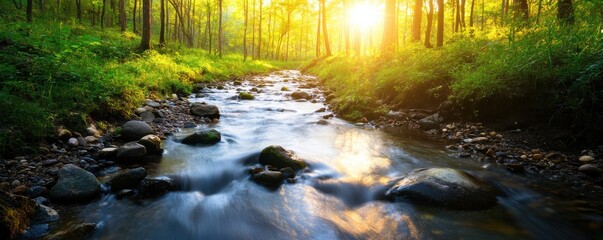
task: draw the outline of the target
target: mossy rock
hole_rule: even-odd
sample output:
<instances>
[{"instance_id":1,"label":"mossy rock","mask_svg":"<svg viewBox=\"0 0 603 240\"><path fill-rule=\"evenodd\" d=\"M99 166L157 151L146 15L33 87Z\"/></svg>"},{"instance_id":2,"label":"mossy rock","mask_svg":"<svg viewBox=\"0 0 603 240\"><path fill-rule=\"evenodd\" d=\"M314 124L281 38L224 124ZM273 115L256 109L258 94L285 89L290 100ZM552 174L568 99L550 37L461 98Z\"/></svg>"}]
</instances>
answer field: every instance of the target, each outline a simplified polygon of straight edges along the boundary
<instances>
[{"instance_id":1,"label":"mossy rock","mask_svg":"<svg viewBox=\"0 0 603 240\"><path fill-rule=\"evenodd\" d=\"M260 164L266 165L270 165L277 168L283 168L290 167L295 170L300 170L306 168L307 164L296 156L290 151L286 150L283 147L276 145L265 147L260 154L259 159Z\"/></svg>"},{"instance_id":2,"label":"mossy rock","mask_svg":"<svg viewBox=\"0 0 603 240\"><path fill-rule=\"evenodd\" d=\"M21 234L29 227L29 220L35 213L35 203L28 198L14 195L8 193L0 190L0 239L18 239Z\"/></svg>"},{"instance_id":3,"label":"mossy rock","mask_svg":"<svg viewBox=\"0 0 603 240\"><path fill-rule=\"evenodd\" d=\"M240 92L239 94L239 98L242 100L252 100L256 98L250 93L246 92L245 92Z\"/></svg>"},{"instance_id":4,"label":"mossy rock","mask_svg":"<svg viewBox=\"0 0 603 240\"><path fill-rule=\"evenodd\" d=\"M215 144L221 141L221 133L214 129L210 129L212 130L205 130L196 132L183 138L181 141L184 144L191 145L195 145L199 144L204 145L208 145Z\"/></svg>"}]
</instances>

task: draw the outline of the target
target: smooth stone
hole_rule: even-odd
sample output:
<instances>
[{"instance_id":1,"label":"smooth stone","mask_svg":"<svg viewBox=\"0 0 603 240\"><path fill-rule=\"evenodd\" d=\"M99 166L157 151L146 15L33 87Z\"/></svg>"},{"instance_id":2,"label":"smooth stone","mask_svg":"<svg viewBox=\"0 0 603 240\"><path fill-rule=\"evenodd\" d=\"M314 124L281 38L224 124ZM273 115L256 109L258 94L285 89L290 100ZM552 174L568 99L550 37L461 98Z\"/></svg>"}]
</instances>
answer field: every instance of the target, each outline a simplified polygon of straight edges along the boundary
<instances>
[{"instance_id":1,"label":"smooth stone","mask_svg":"<svg viewBox=\"0 0 603 240\"><path fill-rule=\"evenodd\" d=\"M239 99L244 100L251 100L255 99L255 95L254 97L251 93L245 92L241 92L240 94L239 92L239 96L238 94Z\"/></svg>"},{"instance_id":2,"label":"smooth stone","mask_svg":"<svg viewBox=\"0 0 603 240\"><path fill-rule=\"evenodd\" d=\"M295 170L300 170L306 168L307 164L296 156L290 151L286 150L280 146L276 145L272 145L267 147L262 150L260 154L259 159L260 164L265 165L270 165L280 169L283 168L290 167Z\"/></svg>"},{"instance_id":3,"label":"smooth stone","mask_svg":"<svg viewBox=\"0 0 603 240\"><path fill-rule=\"evenodd\" d=\"M595 166L591 164L583 164L585 165L581 165L578 169L578 171L594 177L601 175L602 171L602 170Z\"/></svg>"},{"instance_id":4,"label":"smooth stone","mask_svg":"<svg viewBox=\"0 0 603 240\"><path fill-rule=\"evenodd\" d=\"M261 185L263 185L269 187L276 187L280 186L280 185L284 179L284 177L282 173L278 171L274 171L266 170L255 174L252 176L252 180Z\"/></svg>"},{"instance_id":5,"label":"smooth stone","mask_svg":"<svg viewBox=\"0 0 603 240\"><path fill-rule=\"evenodd\" d=\"M137 187L140 182L146 178L147 174L146 170L140 166L139 168L129 169L117 175L111 179L109 183L111 186L111 191L116 192L125 189L132 189Z\"/></svg>"},{"instance_id":6,"label":"smooth stone","mask_svg":"<svg viewBox=\"0 0 603 240\"><path fill-rule=\"evenodd\" d=\"M305 100L309 100L313 97L308 93L303 91L299 91L299 90L292 93L291 96L294 100L305 99Z\"/></svg>"},{"instance_id":7,"label":"smooth stone","mask_svg":"<svg viewBox=\"0 0 603 240\"><path fill-rule=\"evenodd\" d=\"M34 216L31 220L35 223L47 223L57 221L59 218L59 213L55 210L47 206L37 203L36 204L36 211Z\"/></svg>"},{"instance_id":8,"label":"smooth stone","mask_svg":"<svg viewBox=\"0 0 603 240\"><path fill-rule=\"evenodd\" d=\"M146 148L147 154L160 154L164 151L161 147L162 142L160 138L155 135L151 134L145 136L138 141L138 143L142 145Z\"/></svg>"},{"instance_id":9,"label":"smooth stone","mask_svg":"<svg viewBox=\"0 0 603 240\"><path fill-rule=\"evenodd\" d=\"M70 202L77 202L89 200L98 196L101 191L101 185L100 183L93 174L72 164L67 164L60 169L58 173L59 178L56 184L49 190L49 197L54 200Z\"/></svg>"},{"instance_id":10,"label":"smooth stone","mask_svg":"<svg viewBox=\"0 0 603 240\"><path fill-rule=\"evenodd\" d=\"M116 155L119 149L114 147L109 147L107 148L103 148L100 152L99 150L98 157L99 159L106 158L114 158Z\"/></svg>"},{"instance_id":11,"label":"smooth stone","mask_svg":"<svg viewBox=\"0 0 603 240\"><path fill-rule=\"evenodd\" d=\"M156 118L155 114L153 112L149 111L144 111L146 112L142 112L140 115L141 120L147 123L149 123L153 122Z\"/></svg>"},{"instance_id":12,"label":"smooth stone","mask_svg":"<svg viewBox=\"0 0 603 240\"><path fill-rule=\"evenodd\" d=\"M190 109L191 114L203 118L209 118L211 119L216 118L220 119L220 112L217 106L213 105L209 105L202 103L193 103Z\"/></svg>"},{"instance_id":13,"label":"smooth stone","mask_svg":"<svg viewBox=\"0 0 603 240\"><path fill-rule=\"evenodd\" d=\"M198 131L194 133L183 138L181 142L184 144L191 145L201 144L206 145L215 144L221 141L221 133L214 129L210 129L212 130L206 130Z\"/></svg>"},{"instance_id":14,"label":"smooth stone","mask_svg":"<svg viewBox=\"0 0 603 240\"><path fill-rule=\"evenodd\" d=\"M46 240L78 240L85 239L89 238L96 229L96 224L92 223L82 223L70 227L67 229L63 231L58 232L46 238Z\"/></svg>"},{"instance_id":15,"label":"smooth stone","mask_svg":"<svg viewBox=\"0 0 603 240\"><path fill-rule=\"evenodd\" d=\"M79 146L79 140L78 142L77 138L70 138L68 141L68 145L71 147L75 147Z\"/></svg>"},{"instance_id":16,"label":"smooth stone","mask_svg":"<svg viewBox=\"0 0 603 240\"><path fill-rule=\"evenodd\" d=\"M147 109L142 107L135 109L135 113L136 115L140 115L142 113L147 111Z\"/></svg>"},{"instance_id":17,"label":"smooth stone","mask_svg":"<svg viewBox=\"0 0 603 240\"><path fill-rule=\"evenodd\" d=\"M87 144L87 142L85 138L83 137L77 137L79 147L80 146L86 146Z\"/></svg>"},{"instance_id":18,"label":"smooth stone","mask_svg":"<svg viewBox=\"0 0 603 240\"><path fill-rule=\"evenodd\" d=\"M161 106L161 104L155 101L151 100L146 100L145 104L148 106L155 108L157 108Z\"/></svg>"},{"instance_id":19,"label":"smooth stone","mask_svg":"<svg viewBox=\"0 0 603 240\"><path fill-rule=\"evenodd\" d=\"M175 190L174 184L168 179L155 178L153 179L145 178L147 179L142 180L139 186L140 192L140 196L146 198L152 198L161 196L167 193Z\"/></svg>"},{"instance_id":20,"label":"smooth stone","mask_svg":"<svg viewBox=\"0 0 603 240\"><path fill-rule=\"evenodd\" d=\"M386 197L391 200L398 201L404 201L409 200L418 203L439 206L447 208L473 210L488 208L496 204L496 194L493 188L469 174L461 170L446 168L424 168L412 171L400 180L386 192Z\"/></svg>"},{"instance_id":21,"label":"smooth stone","mask_svg":"<svg viewBox=\"0 0 603 240\"><path fill-rule=\"evenodd\" d=\"M72 137L72 133L68 130L64 129L61 129L58 133L58 138L64 141L65 141L71 138Z\"/></svg>"},{"instance_id":22,"label":"smooth stone","mask_svg":"<svg viewBox=\"0 0 603 240\"><path fill-rule=\"evenodd\" d=\"M582 156L579 159L580 162L589 163L589 162L593 162L595 159L593 157L586 155Z\"/></svg>"},{"instance_id":23,"label":"smooth stone","mask_svg":"<svg viewBox=\"0 0 603 240\"><path fill-rule=\"evenodd\" d=\"M121 137L126 140L131 141L135 141L147 135L152 134L154 133L153 129L146 123L142 121L132 120L123 124L121 130Z\"/></svg>"},{"instance_id":24,"label":"smooth stone","mask_svg":"<svg viewBox=\"0 0 603 240\"><path fill-rule=\"evenodd\" d=\"M93 136L88 136L84 138L87 143L94 144L99 142L99 139Z\"/></svg>"},{"instance_id":25,"label":"smooth stone","mask_svg":"<svg viewBox=\"0 0 603 240\"><path fill-rule=\"evenodd\" d=\"M136 142L128 142L120 147L116 155L116 159L122 161L133 161L142 160L147 154L147 152L145 146Z\"/></svg>"},{"instance_id":26,"label":"smooth stone","mask_svg":"<svg viewBox=\"0 0 603 240\"><path fill-rule=\"evenodd\" d=\"M434 114L429 116L421 119L417 122L422 129L427 130L435 129L439 129L439 125L443 120L443 118L438 114L440 113L436 113Z\"/></svg>"}]
</instances>

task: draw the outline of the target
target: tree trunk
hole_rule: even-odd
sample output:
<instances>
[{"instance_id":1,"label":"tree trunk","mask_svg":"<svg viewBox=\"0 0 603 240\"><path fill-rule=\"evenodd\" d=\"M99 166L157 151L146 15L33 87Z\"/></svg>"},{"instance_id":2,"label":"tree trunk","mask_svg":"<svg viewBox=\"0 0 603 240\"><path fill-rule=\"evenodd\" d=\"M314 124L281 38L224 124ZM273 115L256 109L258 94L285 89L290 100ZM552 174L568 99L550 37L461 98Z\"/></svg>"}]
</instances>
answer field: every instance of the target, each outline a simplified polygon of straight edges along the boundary
<instances>
[{"instance_id":1,"label":"tree trunk","mask_svg":"<svg viewBox=\"0 0 603 240\"><path fill-rule=\"evenodd\" d=\"M76 0L76 14L79 24L82 24L82 8L81 1L83 0Z\"/></svg>"},{"instance_id":2,"label":"tree trunk","mask_svg":"<svg viewBox=\"0 0 603 240\"><path fill-rule=\"evenodd\" d=\"M27 22L32 22L32 16L33 0L27 0L26 11L26 16Z\"/></svg>"},{"instance_id":3,"label":"tree trunk","mask_svg":"<svg viewBox=\"0 0 603 240\"><path fill-rule=\"evenodd\" d=\"M514 6L515 14L515 18L527 21L529 17L529 11L528 4L527 0L514 0L513 4Z\"/></svg>"},{"instance_id":4,"label":"tree trunk","mask_svg":"<svg viewBox=\"0 0 603 240\"><path fill-rule=\"evenodd\" d=\"M119 16L120 28L121 32L125 32L127 28L127 23L125 7L125 0L119 0Z\"/></svg>"},{"instance_id":5,"label":"tree trunk","mask_svg":"<svg viewBox=\"0 0 603 240\"><path fill-rule=\"evenodd\" d=\"M166 45L165 40L165 27L166 23L165 10L165 1L167 0L160 0L160 30L159 45L160 47L164 47Z\"/></svg>"},{"instance_id":6,"label":"tree trunk","mask_svg":"<svg viewBox=\"0 0 603 240\"><path fill-rule=\"evenodd\" d=\"M106 5L106 0L103 0L102 5L101 19L100 20L101 28L104 28L104 24Z\"/></svg>"},{"instance_id":7,"label":"tree trunk","mask_svg":"<svg viewBox=\"0 0 603 240\"><path fill-rule=\"evenodd\" d=\"M558 8L557 17L562 25L573 25L575 22L574 10L572 0L558 0Z\"/></svg>"},{"instance_id":8,"label":"tree trunk","mask_svg":"<svg viewBox=\"0 0 603 240\"><path fill-rule=\"evenodd\" d=\"M536 19L536 24L540 23L539 22L540 17L542 9L542 0L538 0L537 14Z\"/></svg>"},{"instance_id":9,"label":"tree trunk","mask_svg":"<svg viewBox=\"0 0 603 240\"><path fill-rule=\"evenodd\" d=\"M142 28L142 38L141 42L140 49L145 50L151 49L150 38L151 40L151 0L142 0L142 5L143 9L142 13L143 17Z\"/></svg>"},{"instance_id":10,"label":"tree trunk","mask_svg":"<svg viewBox=\"0 0 603 240\"><path fill-rule=\"evenodd\" d=\"M331 52L329 40L328 36L327 23L326 6L325 1L327 0L320 0L320 4L322 5L322 27L325 45L325 48L326 56L331 56Z\"/></svg>"},{"instance_id":11,"label":"tree trunk","mask_svg":"<svg viewBox=\"0 0 603 240\"><path fill-rule=\"evenodd\" d=\"M411 29L411 41L416 42L420 41L422 16L422 7L423 1L421 0L415 0L415 3L413 9L413 19Z\"/></svg>"},{"instance_id":12,"label":"tree trunk","mask_svg":"<svg viewBox=\"0 0 603 240\"><path fill-rule=\"evenodd\" d=\"M319 58L321 54L320 55L321 41L320 33L321 29L321 20L322 10L321 12L322 5L319 4L319 11L317 15L318 17L317 27L316 40L316 57Z\"/></svg>"},{"instance_id":13,"label":"tree trunk","mask_svg":"<svg viewBox=\"0 0 603 240\"><path fill-rule=\"evenodd\" d=\"M460 10L461 8L459 0L455 0L457 8L456 9L455 27L455 32L459 32L461 29L461 12Z\"/></svg>"},{"instance_id":14,"label":"tree trunk","mask_svg":"<svg viewBox=\"0 0 603 240\"><path fill-rule=\"evenodd\" d=\"M138 0L134 0L134 4L132 12L133 12L133 16L132 20L133 24L133 32L137 34L138 33L137 26L136 14L137 12L137 6Z\"/></svg>"},{"instance_id":15,"label":"tree trunk","mask_svg":"<svg viewBox=\"0 0 603 240\"><path fill-rule=\"evenodd\" d=\"M474 12L475 0L471 0L470 13L469 26L472 27L473 27L474 23Z\"/></svg>"},{"instance_id":16,"label":"tree trunk","mask_svg":"<svg viewBox=\"0 0 603 240\"><path fill-rule=\"evenodd\" d=\"M222 42L223 28L222 24L223 6L223 0L218 0L219 8L219 16L218 35L218 54L221 59L222 55L222 51L223 51L222 47L223 43Z\"/></svg>"},{"instance_id":17,"label":"tree trunk","mask_svg":"<svg viewBox=\"0 0 603 240\"><path fill-rule=\"evenodd\" d=\"M260 59L261 57L261 52L262 34L262 12L263 6L262 8L263 2L264 1L260 0L259 3L259 12L258 33L257 50L256 55L256 59Z\"/></svg>"},{"instance_id":18,"label":"tree trunk","mask_svg":"<svg viewBox=\"0 0 603 240\"><path fill-rule=\"evenodd\" d=\"M244 61L246 61L247 55L247 37L248 19L248 0L244 0L244 28L243 41L243 45Z\"/></svg>"},{"instance_id":19,"label":"tree trunk","mask_svg":"<svg viewBox=\"0 0 603 240\"><path fill-rule=\"evenodd\" d=\"M427 15L427 23L425 35L425 45L427 48L431 48L432 46L430 41L431 39L431 34L433 21L434 7L433 0L426 0L428 1L429 11Z\"/></svg>"},{"instance_id":20,"label":"tree trunk","mask_svg":"<svg viewBox=\"0 0 603 240\"><path fill-rule=\"evenodd\" d=\"M442 47L443 45L444 31L444 0L437 0L438 8L438 16L437 35L437 41L436 46L438 47Z\"/></svg>"},{"instance_id":21,"label":"tree trunk","mask_svg":"<svg viewBox=\"0 0 603 240\"><path fill-rule=\"evenodd\" d=\"M384 23L382 43L382 53L386 55L390 54L394 51L395 43L395 38L396 26L395 24L396 0L386 0L385 4L384 15Z\"/></svg>"},{"instance_id":22,"label":"tree trunk","mask_svg":"<svg viewBox=\"0 0 603 240\"><path fill-rule=\"evenodd\" d=\"M459 8L461 12L460 21L461 27L461 31L463 31L466 27L465 19L466 17L465 11L466 7L466 0L461 0L460 8Z\"/></svg>"}]
</instances>

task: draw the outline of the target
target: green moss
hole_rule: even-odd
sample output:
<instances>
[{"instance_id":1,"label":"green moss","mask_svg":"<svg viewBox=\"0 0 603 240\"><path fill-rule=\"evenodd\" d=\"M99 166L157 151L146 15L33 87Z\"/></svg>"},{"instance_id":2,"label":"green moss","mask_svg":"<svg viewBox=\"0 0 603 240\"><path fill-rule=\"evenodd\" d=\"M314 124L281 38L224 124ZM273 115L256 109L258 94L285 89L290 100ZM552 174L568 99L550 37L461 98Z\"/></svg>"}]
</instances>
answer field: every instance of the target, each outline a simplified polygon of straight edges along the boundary
<instances>
[{"instance_id":1,"label":"green moss","mask_svg":"<svg viewBox=\"0 0 603 240\"><path fill-rule=\"evenodd\" d=\"M245 92L240 92L239 95L239 99L244 100L252 100L256 98L250 93L246 92Z\"/></svg>"}]
</instances>

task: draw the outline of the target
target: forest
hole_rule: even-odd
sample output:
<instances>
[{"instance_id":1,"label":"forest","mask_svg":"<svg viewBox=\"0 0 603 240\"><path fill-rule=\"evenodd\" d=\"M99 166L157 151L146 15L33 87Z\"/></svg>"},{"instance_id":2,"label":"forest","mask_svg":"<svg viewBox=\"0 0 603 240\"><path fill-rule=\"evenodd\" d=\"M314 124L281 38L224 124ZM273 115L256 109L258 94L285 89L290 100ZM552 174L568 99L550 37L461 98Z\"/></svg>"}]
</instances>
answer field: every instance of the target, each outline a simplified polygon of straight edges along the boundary
<instances>
[{"instance_id":1,"label":"forest","mask_svg":"<svg viewBox=\"0 0 603 240\"><path fill-rule=\"evenodd\" d=\"M0 239L476 239L601 239L603 226L603 70L603 0L73 0L0 0Z\"/></svg>"}]
</instances>

